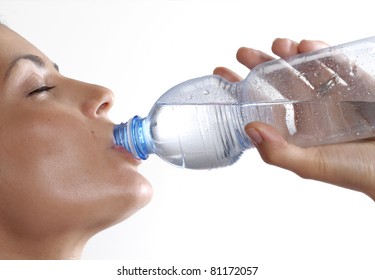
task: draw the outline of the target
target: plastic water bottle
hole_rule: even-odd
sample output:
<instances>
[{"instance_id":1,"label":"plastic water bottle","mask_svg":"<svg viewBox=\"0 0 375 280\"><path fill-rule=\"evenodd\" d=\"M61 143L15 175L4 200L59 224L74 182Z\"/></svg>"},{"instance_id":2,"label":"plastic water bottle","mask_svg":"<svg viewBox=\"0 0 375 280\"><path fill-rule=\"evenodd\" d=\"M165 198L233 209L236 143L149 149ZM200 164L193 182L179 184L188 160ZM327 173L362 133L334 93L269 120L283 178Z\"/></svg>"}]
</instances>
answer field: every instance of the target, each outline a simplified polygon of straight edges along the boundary
<instances>
[{"instance_id":1,"label":"plastic water bottle","mask_svg":"<svg viewBox=\"0 0 375 280\"><path fill-rule=\"evenodd\" d=\"M244 130L245 125L254 121L260 121L273 126L291 143L304 147L309 146L343 142L375 136L375 37L372 37L320 50L315 52L297 55L289 58L270 61L259 65L251 71L245 80L233 84L218 76L212 75L189 80L172 88L163 95L157 101L146 118L134 117L127 122L114 126L114 136L116 144L124 147L137 158L144 159L153 153L170 163L177 166L194 169L209 169L231 165L236 162L244 151L253 147L252 143Z\"/></svg>"}]
</instances>

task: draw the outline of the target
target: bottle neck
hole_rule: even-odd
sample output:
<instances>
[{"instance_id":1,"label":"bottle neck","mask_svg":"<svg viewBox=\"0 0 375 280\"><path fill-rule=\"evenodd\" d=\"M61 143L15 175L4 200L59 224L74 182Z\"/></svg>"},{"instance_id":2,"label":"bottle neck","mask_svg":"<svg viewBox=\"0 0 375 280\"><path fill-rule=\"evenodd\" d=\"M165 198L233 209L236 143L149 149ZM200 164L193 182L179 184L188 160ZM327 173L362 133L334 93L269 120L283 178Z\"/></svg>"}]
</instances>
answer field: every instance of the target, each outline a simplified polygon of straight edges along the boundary
<instances>
[{"instance_id":1,"label":"bottle neck","mask_svg":"<svg viewBox=\"0 0 375 280\"><path fill-rule=\"evenodd\" d=\"M151 152L148 150L147 145L148 138L145 137L145 133L143 123L143 119L138 116L134 116L134 117L130 119L127 123L122 123L114 126L114 130L113 132L116 145L121 146L131 153L135 158L144 160L148 158L148 157Z\"/></svg>"}]
</instances>

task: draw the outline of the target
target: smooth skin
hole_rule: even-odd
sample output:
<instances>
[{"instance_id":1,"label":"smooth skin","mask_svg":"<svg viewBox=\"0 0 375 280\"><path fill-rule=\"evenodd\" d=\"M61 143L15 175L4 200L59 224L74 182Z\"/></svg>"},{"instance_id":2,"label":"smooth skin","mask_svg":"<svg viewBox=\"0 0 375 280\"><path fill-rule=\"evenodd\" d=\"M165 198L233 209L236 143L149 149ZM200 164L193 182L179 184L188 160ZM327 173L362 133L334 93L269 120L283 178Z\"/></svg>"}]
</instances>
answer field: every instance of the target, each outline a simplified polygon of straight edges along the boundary
<instances>
[{"instance_id":1,"label":"smooth skin","mask_svg":"<svg viewBox=\"0 0 375 280\"><path fill-rule=\"evenodd\" d=\"M245 128L246 132L252 140L259 152L263 160L267 163L289 170L306 179L312 179L359 191L364 193L375 200L375 143L373 139L369 139L346 143L303 148L297 146L289 143L280 135L276 129L268 125L258 122L249 123ZM311 52L328 46L326 43L320 41L304 40L298 43L291 40L279 38L274 40L272 47L272 52L279 57L283 58L301 53ZM276 58L265 53L255 49L242 47L237 51L237 60L251 70L259 64ZM214 73L234 82L242 79L239 75L224 67L219 67L214 70Z\"/></svg>"},{"instance_id":2,"label":"smooth skin","mask_svg":"<svg viewBox=\"0 0 375 280\"><path fill-rule=\"evenodd\" d=\"M147 180L137 172L138 161L125 151L115 147L112 134L114 124L108 119L107 115L113 103L113 93L106 88L64 77L49 58L29 42L7 27L0 24L0 228L0 259L78 259L88 239L100 231L124 220L149 202L152 192L151 187Z\"/></svg>"}]
</instances>

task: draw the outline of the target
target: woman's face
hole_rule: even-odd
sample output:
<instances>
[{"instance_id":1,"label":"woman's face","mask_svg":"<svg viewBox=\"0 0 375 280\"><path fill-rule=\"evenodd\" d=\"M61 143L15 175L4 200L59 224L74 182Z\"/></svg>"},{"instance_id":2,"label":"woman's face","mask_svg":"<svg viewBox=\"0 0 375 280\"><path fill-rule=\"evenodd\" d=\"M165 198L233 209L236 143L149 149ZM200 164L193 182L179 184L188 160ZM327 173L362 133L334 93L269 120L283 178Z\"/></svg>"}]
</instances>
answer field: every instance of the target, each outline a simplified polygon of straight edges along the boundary
<instances>
[{"instance_id":1,"label":"woman's face","mask_svg":"<svg viewBox=\"0 0 375 280\"><path fill-rule=\"evenodd\" d=\"M137 171L138 162L125 152L114 147L112 133L113 124L106 118L113 101L113 94L108 89L66 78L59 73L56 66L40 51L13 31L0 24L0 221L2 228L21 234L25 232L36 235L50 231L57 232L75 230L83 230L94 233L122 220L146 204L151 197L151 186Z\"/></svg>"}]
</instances>

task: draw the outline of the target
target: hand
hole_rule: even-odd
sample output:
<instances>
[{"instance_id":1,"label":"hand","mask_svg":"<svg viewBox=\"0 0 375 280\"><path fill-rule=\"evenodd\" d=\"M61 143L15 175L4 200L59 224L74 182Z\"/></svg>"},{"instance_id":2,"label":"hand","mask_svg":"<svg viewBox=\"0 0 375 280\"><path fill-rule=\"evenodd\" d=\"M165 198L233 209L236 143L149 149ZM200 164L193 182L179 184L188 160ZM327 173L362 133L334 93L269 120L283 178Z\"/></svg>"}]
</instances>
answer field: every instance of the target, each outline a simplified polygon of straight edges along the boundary
<instances>
[{"instance_id":1,"label":"hand","mask_svg":"<svg viewBox=\"0 0 375 280\"><path fill-rule=\"evenodd\" d=\"M375 143L374 139L369 139L352 142L304 148L288 143L282 135L274 128L268 125L258 122L254 122L246 125L245 130L258 150L262 158L265 162L294 172L303 178L318 180L354 190L363 192L375 200ZM320 49L329 46L321 41L304 40L299 43L286 39L277 39L273 42L272 49L273 53L282 58L300 53L308 52ZM238 61L250 69L261 63L274 59L273 57L255 49L247 48L240 48L237 53L237 57ZM214 70L214 74L220 75L226 79L233 82L241 80L241 77L229 69L223 67L219 67Z\"/></svg>"}]
</instances>

